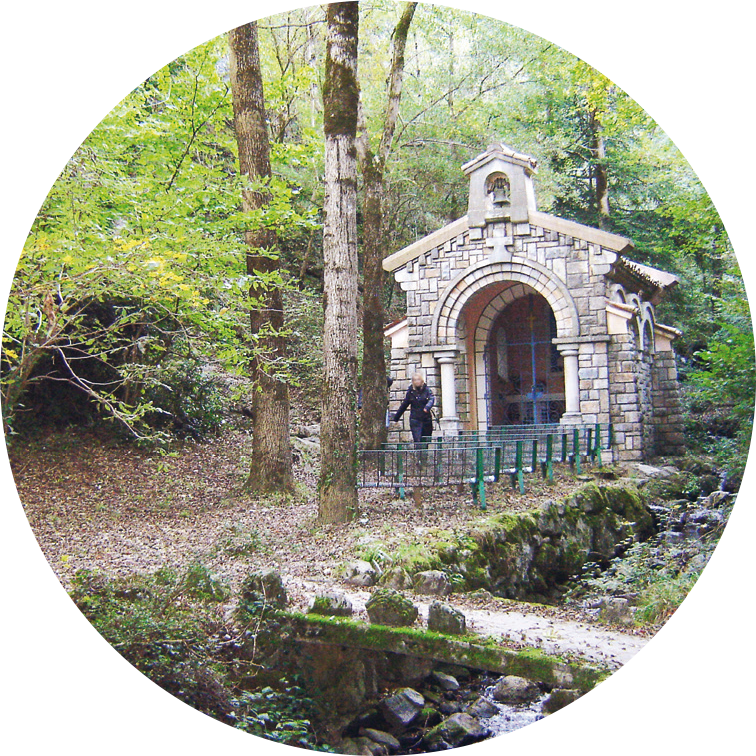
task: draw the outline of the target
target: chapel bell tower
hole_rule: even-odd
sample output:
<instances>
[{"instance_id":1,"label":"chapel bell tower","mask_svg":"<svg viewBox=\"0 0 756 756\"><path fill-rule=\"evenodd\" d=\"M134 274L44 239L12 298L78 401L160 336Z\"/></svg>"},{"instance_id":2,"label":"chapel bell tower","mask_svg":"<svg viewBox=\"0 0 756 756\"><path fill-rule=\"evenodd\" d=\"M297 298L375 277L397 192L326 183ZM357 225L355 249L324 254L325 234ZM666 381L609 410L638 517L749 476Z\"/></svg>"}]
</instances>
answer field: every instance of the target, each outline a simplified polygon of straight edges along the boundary
<instances>
[{"instance_id":1,"label":"chapel bell tower","mask_svg":"<svg viewBox=\"0 0 756 756\"><path fill-rule=\"evenodd\" d=\"M470 183L468 215L468 223L471 228L483 228L487 223L508 220L514 223L528 223L528 211L536 211L536 204L532 178L536 170L537 160L527 155L516 152L504 144L495 144L463 166L462 170L469 178Z\"/></svg>"}]
</instances>

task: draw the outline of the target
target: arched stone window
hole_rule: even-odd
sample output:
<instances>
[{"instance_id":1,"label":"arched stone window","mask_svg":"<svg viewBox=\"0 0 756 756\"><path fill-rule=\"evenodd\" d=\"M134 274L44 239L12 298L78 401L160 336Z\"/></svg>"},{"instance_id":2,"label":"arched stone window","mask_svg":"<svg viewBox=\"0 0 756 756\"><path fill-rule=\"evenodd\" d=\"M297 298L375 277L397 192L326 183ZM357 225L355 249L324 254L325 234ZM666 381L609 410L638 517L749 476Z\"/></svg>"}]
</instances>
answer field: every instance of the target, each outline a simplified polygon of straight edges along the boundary
<instances>
[{"instance_id":1,"label":"arched stone window","mask_svg":"<svg viewBox=\"0 0 756 756\"><path fill-rule=\"evenodd\" d=\"M650 319L644 319L642 323L642 350L644 354L654 354L655 348L653 330L653 325Z\"/></svg>"}]
</instances>

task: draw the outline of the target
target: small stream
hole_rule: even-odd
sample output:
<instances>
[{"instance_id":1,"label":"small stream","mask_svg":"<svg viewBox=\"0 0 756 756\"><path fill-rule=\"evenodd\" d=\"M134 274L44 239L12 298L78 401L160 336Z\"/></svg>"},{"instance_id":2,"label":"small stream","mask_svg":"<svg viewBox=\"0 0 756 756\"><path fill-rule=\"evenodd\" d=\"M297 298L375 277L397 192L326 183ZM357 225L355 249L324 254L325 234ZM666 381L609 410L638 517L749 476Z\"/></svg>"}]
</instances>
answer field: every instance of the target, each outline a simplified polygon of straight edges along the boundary
<instances>
[{"instance_id":1,"label":"small stream","mask_svg":"<svg viewBox=\"0 0 756 756\"><path fill-rule=\"evenodd\" d=\"M494 686L487 687L484 693L485 697L497 707L499 713L483 721L484 725L490 729L493 737L515 731L544 718L542 711L542 704L549 694L544 694L533 702L529 704L515 705L500 703L493 699L491 693Z\"/></svg>"},{"instance_id":2,"label":"small stream","mask_svg":"<svg viewBox=\"0 0 756 756\"><path fill-rule=\"evenodd\" d=\"M424 737L437 723L457 712L464 712L479 699L485 699L497 711L491 716L475 712L478 722L490 733L485 737L492 738L512 732L544 718L543 704L550 694L542 691L538 697L530 703L516 704L503 703L495 700L493 691L500 676L469 670L464 679L460 679L458 689L444 691L429 681L417 686L417 690L425 699L425 705L435 711L435 716L423 722L418 720L401 732L394 731L399 747L388 750L392 756L407 756L411 754L420 754L439 749L427 747ZM378 729L391 729L382 719L374 707L352 721L343 734L352 738L364 734L362 727L372 727Z\"/></svg>"}]
</instances>

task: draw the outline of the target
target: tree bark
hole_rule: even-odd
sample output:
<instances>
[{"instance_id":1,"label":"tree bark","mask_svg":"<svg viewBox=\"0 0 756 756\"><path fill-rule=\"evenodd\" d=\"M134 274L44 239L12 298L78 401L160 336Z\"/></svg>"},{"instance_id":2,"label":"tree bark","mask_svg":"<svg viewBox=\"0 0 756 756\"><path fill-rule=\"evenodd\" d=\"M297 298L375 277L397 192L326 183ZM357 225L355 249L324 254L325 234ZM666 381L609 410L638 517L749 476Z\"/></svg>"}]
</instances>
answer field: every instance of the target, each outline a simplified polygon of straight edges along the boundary
<instances>
[{"instance_id":1,"label":"tree bark","mask_svg":"<svg viewBox=\"0 0 756 756\"><path fill-rule=\"evenodd\" d=\"M388 402L386 365L384 347L385 308L383 303L384 291L384 274L382 263L385 250L383 235L383 210L385 165L391 150L401 101L407 37L417 4L411 1L405 5L392 37L392 58L383 128L377 153L373 153L361 110L360 135L357 144L358 156L364 184L363 219L363 321L362 406L360 422L360 444L363 449L378 449L386 439L386 413Z\"/></svg>"},{"instance_id":2,"label":"tree bark","mask_svg":"<svg viewBox=\"0 0 756 756\"><path fill-rule=\"evenodd\" d=\"M606 162L606 150L602 130L602 126L597 114L592 112L589 116L589 125L591 132L591 150L594 160L594 190L598 214L598 223L600 230L611 230L608 181L608 174Z\"/></svg>"},{"instance_id":3,"label":"tree bark","mask_svg":"<svg viewBox=\"0 0 756 756\"><path fill-rule=\"evenodd\" d=\"M327 46L323 93L325 149L325 190L323 244L324 268L324 368L322 395L321 442L321 471L319 483L319 521L327 523L345 522L353 518L357 512L356 469L356 406L358 279L356 201L357 168L355 144L359 95L357 76L357 52L359 21L358 2L341 2L327 5Z\"/></svg>"},{"instance_id":4,"label":"tree bark","mask_svg":"<svg viewBox=\"0 0 756 756\"><path fill-rule=\"evenodd\" d=\"M276 374L275 363L285 356L283 299L281 288L275 285L256 286L253 280L249 295L261 304L250 311L250 325L253 344L252 371L256 389L253 398L253 430L252 459L246 486L248 490L260 493L292 493L294 489L289 423L289 394L287 384ZM270 202L270 193L258 184L271 176L270 147L266 120L262 74L258 48L257 25L253 22L232 30L229 34L231 85L233 100L234 125L238 147L241 174L246 176L257 186L242 193L242 204L244 212L256 212ZM247 246L246 269L250 276L277 272L279 263L266 254L277 242L276 233L264 227L246 231L245 238Z\"/></svg>"}]
</instances>

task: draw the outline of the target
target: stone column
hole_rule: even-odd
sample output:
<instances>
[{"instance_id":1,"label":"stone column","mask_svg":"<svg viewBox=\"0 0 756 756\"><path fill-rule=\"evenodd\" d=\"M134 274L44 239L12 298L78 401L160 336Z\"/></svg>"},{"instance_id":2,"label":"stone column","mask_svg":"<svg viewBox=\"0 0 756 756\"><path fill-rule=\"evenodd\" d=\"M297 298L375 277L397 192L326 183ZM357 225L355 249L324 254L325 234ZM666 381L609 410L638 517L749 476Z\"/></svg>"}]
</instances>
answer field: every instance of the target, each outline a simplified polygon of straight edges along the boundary
<instances>
[{"instance_id":1,"label":"stone column","mask_svg":"<svg viewBox=\"0 0 756 756\"><path fill-rule=\"evenodd\" d=\"M441 395L441 404L442 414L440 422L443 435L454 435L459 431L460 423L458 415L457 417L456 398L455 367L456 355L448 354L436 357L440 367Z\"/></svg>"},{"instance_id":2,"label":"stone column","mask_svg":"<svg viewBox=\"0 0 756 756\"><path fill-rule=\"evenodd\" d=\"M579 347L575 344L557 346L563 357L565 390L565 412L561 419L561 423L568 424L579 423L581 419L580 406L580 391L578 361Z\"/></svg>"}]
</instances>

